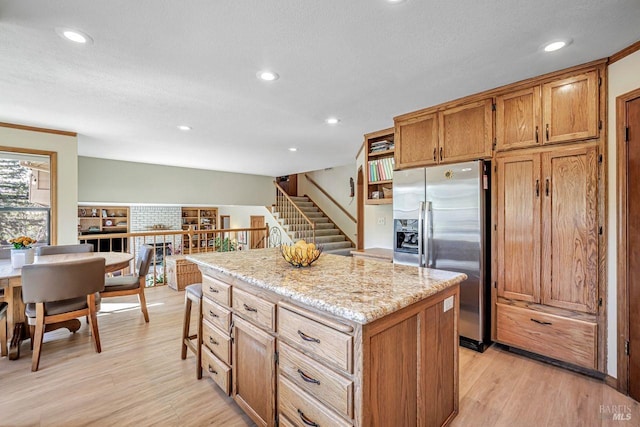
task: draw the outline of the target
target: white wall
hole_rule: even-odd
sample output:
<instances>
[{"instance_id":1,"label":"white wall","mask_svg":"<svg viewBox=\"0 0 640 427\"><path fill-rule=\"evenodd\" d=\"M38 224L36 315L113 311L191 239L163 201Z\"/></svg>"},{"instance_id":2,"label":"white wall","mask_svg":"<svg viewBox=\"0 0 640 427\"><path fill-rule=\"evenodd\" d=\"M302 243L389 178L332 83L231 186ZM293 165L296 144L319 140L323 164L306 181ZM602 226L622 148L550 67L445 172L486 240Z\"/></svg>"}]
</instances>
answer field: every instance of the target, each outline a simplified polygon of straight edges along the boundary
<instances>
[{"instance_id":1,"label":"white wall","mask_svg":"<svg viewBox=\"0 0 640 427\"><path fill-rule=\"evenodd\" d=\"M86 203L122 203L139 204L143 203L185 205L250 205L269 206L275 202L275 191L272 177L177 167L118 161L79 156L77 164L79 184L78 199Z\"/></svg>"},{"instance_id":2,"label":"white wall","mask_svg":"<svg viewBox=\"0 0 640 427\"><path fill-rule=\"evenodd\" d=\"M608 160L608 202L607 206L608 214L607 222L608 226L607 293L607 324L608 328L607 359L607 374L617 378L617 293L617 217L618 213L617 194L616 167L617 160L616 151L617 140L616 125L616 98L621 95L640 88L640 52L636 52L612 64L608 68Z\"/></svg>"},{"instance_id":3,"label":"white wall","mask_svg":"<svg viewBox=\"0 0 640 427\"><path fill-rule=\"evenodd\" d=\"M346 165L308 172L306 173L337 202L355 218L357 217L357 206L355 194L355 186L357 169L355 163ZM307 180L304 173L298 175L298 195L308 195L353 242L356 242L357 223L353 221L313 184ZM350 177L354 182L354 197L350 197Z\"/></svg>"},{"instance_id":4,"label":"white wall","mask_svg":"<svg viewBox=\"0 0 640 427\"><path fill-rule=\"evenodd\" d=\"M78 149L77 137L3 127L0 127L0 146L30 149L43 150L57 153L57 198L56 202L57 210L57 244L68 244L77 243L77 223L78 177L77 169L78 159L77 153Z\"/></svg>"},{"instance_id":5,"label":"white wall","mask_svg":"<svg viewBox=\"0 0 640 427\"><path fill-rule=\"evenodd\" d=\"M267 208L262 206L218 206L218 216L225 215L230 216L230 228L251 228L250 219L251 216L264 216L266 225L268 225L270 229L275 226L280 229L281 243L292 244L291 240L279 223L275 219Z\"/></svg>"},{"instance_id":6,"label":"white wall","mask_svg":"<svg viewBox=\"0 0 640 427\"><path fill-rule=\"evenodd\" d=\"M380 248L393 249L393 208L392 204L380 205L369 205L365 204L364 212L365 222L364 231L365 229L364 248ZM362 150L356 161L357 165L356 172L358 167L363 167L363 173L367 174L367 168L364 166L365 156L364 150ZM365 198L367 192L365 188Z\"/></svg>"}]
</instances>

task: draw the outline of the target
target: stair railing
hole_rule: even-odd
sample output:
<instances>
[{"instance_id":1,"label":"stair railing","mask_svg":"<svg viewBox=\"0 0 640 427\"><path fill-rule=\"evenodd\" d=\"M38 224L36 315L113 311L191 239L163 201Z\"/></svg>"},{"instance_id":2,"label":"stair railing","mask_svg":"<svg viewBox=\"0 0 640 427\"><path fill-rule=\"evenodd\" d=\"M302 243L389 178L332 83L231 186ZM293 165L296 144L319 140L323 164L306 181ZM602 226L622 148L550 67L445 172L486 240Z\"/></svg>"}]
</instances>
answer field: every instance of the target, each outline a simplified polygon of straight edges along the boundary
<instances>
[{"instance_id":1,"label":"stair railing","mask_svg":"<svg viewBox=\"0 0 640 427\"><path fill-rule=\"evenodd\" d=\"M296 239L303 239L309 242L316 242L315 228L316 228L315 222L310 219L295 203L280 185L274 180L274 185L276 188L276 208L294 233Z\"/></svg>"}]
</instances>

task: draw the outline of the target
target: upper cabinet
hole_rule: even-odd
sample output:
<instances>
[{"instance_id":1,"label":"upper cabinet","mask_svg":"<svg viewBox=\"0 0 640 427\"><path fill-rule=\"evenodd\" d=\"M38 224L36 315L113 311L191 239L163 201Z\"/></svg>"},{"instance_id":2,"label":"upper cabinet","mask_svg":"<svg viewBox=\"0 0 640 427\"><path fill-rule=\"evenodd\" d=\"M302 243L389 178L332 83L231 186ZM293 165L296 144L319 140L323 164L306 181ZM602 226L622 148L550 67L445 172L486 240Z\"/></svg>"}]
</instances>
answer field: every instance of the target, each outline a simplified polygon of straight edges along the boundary
<instances>
[{"instance_id":1,"label":"upper cabinet","mask_svg":"<svg viewBox=\"0 0 640 427\"><path fill-rule=\"evenodd\" d=\"M543 118L545 129L545 143L555 143L583 139L594 138L598 136L598 81L599 81L596 70L544 84L542 88L543 104Z\"/></svg>"},{"instance_id":2,"label":"upper cabinet","mask_svg":"<svg viewBox=\"0 0 640 427\"><path fill-rule=\"evenodd\" d=\"M597 69L561 79L554 80L528 88L516 90L496 97L496 147L497 151L519 148L532 147L549 144L597 138L599 130L598 98L599 79Z\"/></svg>"},{"instance_id":3,"label":"upper cabinet","mask_svg":"<svg viewBox=\"0 0 640 427\"><path fill-rule=\"evenodd\" d=\"M447 109L439 113L440 139L440 144L438 156L440 162L454 162L486 158L490 158L492 154L492 131L493 127L492 116L493 99L486 99L481 101L469 103L458 107Z\"/></svg>"},{"instance_id":4,"label":"upper cabinet","mask_svg":"<svg viewBox=\"0 0 640 427\"><path fill-rule=\"evenodd\" d=\"M492 153L492 99L488 99L439 110L434 110L407 115L396 118L395 123L396 151L396 167L400 169L484 158L490 158Z\"/></svg>"},{"instance_id":5,"label":"upper cabinet","mask_svg":"<svg viewBox=\"0 0 640 427\"><path fill-rule=\"evenodd\" d=\"M533 87L498 96L496 99L496 149L501 150L526 147L535 146L541 143L540 137L541 115L541 87L538 85Z\"/></svg>"},{"instance_id":6,"label":"upper cabinet","mask_svg":"<svg viewBox=\"0 0 640 427\"><path fill-rule=\"evenodd\" d=\"M396 167L399 169L436 164L438 160L438 150L439 146L438 141L438 117L437 113L431 113L427 114L423 114L395 121L396 154L395 159Z\"/></svg>"}]
</instances>

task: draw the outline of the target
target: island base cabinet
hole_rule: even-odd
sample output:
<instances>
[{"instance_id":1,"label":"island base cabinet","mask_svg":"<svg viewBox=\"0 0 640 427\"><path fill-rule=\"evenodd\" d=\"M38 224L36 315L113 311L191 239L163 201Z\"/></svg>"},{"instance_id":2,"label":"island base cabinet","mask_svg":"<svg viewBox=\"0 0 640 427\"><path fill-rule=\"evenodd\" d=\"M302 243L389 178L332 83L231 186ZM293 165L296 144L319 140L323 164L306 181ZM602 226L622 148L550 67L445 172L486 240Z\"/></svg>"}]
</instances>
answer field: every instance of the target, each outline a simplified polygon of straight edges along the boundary
<instances>
[{"instance_id":1,"label":"island base cabinet","mask_svg":"<svg viewBox=\"0 0 640 427\"><path fill-rule=\"evenodd\" d=\"M404 316L395 316L373 324L364 330L363 353L369 356L363 359L363 397L365 401L362 426L441 426L449 424L458 412L458 295L457 291L440 297L435 301L428 300L409 311L403 310Z\"/></svg>"},{"instance_id":2,"label":"island base cabinet","mask_svg":"<svg viewBox=\"0 0 640 427\"><path fill-rule=\"evenodd\" d=\"M233 397L236 402L258 426L275 426L275 388L276 384L275 341L274 337L236 316L233 322L233 367L232 371L233 385Z\"/></svg>"}]
</instances>

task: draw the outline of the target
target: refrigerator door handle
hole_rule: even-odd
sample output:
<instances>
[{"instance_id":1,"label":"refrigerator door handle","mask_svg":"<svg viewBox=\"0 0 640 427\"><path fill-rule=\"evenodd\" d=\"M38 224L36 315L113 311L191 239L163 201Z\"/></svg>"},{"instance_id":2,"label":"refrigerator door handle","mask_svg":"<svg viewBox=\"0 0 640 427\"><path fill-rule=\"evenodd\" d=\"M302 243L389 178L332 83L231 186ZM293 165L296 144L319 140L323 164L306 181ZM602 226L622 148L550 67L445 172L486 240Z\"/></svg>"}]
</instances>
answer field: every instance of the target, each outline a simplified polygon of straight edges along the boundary
<instances>
[{"instance_id":1,"label":"refrigerator door handle","mask_svg":"<svg viewBox=\"0 0 640 427\"><path fill-rule=\"evenodd\" d=\"M426 251L425 255L426 261L426 265L429 269L434 267L433 256L433 215L432 202L426 202L426 220L425 224L426 234Z\"/></svg>"},{"instance_id":2,"label":"refrigerator door handle","mask_svg":"<svg viewBox=\"0 0 640 427\"><path fill-rule=\"evenodd\" d=\"M419 257L418 266L421 267L425 267L424 239L423 229L424 225L424 220L425 202L421 201L419 207L418 230L418 259Z\"/></svg>"}]
</instances>

